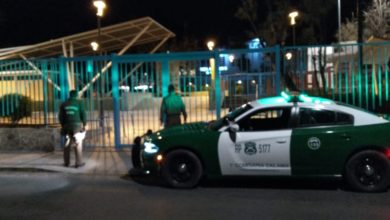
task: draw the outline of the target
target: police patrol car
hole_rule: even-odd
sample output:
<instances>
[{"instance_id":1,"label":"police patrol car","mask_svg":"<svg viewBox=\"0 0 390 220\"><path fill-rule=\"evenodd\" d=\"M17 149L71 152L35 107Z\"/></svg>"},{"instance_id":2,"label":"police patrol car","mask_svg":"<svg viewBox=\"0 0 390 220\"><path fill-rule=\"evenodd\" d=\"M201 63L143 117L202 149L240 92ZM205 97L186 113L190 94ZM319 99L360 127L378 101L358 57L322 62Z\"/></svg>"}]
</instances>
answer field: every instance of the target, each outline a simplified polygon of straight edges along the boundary
<instances>
[{"instance_id":1,"label":"police patrol car","mask_svg":"<svg viewBox=\"0 0 390 220\"><path fill-rule=\"evenodd\" d=\"M162 176L169 185L176 188L188 188L195 187L202 177L239 176L278 176L311 177L319 176L330 177L342 177L355 190L373 192L386 190L390 183L390 121L358 108L335 102L328 99L307 96L302 94L293 96L283 92L281 96L260 99L244 105L229 113L221 119L207 123L190 123L155 132L143 137L139 144L140 149L139 154L135 155L139 162L134 164L148 173L155 173Z\"/></svg>"}]
</instances>

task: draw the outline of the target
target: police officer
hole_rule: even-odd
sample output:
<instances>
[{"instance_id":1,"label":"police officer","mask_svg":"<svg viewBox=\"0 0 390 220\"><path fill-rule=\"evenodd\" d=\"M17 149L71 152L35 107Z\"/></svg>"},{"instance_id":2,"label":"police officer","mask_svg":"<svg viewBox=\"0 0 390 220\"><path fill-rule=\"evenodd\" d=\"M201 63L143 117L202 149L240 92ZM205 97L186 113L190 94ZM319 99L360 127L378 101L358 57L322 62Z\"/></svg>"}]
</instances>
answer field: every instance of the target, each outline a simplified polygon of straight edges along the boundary
<instances>
[{"instance_id":1,"label":"police officer","mask_svg":"<svg viewBox=\"0 0 390 220\"><path fill-rule=\"evenodd\" d=\"M61 126L61 135L65 136L66 140L64 148L64 165L68 168L70 161L70 155L71 147L75 147L76 164L75 165L76 168L81 167L85 165L82 160L82 141L77 141L74 136L77 132L85 131L86 121L86 116L83 104L80 100L77 99L78 93L75 89L69 92L69 99L61 105L59 112L59 119Z\"/></svg>"},{"instance_id":2,"label":"police officer","mask_svg":"<svg viewBox=\"0 0 390 220\"><path fill-rule=\"evenodd\" d=\"M181 125L181 117L180 119L181 114L183 114L184 120L185 123L187 119L186 107L182 99L179 95L175 94L175 89L173 85L169 85L168 88L168 92L169 94L165 97L164 97L161 105L160 114L160 120L161 124L164 124L164 127L167 128L177 125Z\"/></svg>"}]
</instances>

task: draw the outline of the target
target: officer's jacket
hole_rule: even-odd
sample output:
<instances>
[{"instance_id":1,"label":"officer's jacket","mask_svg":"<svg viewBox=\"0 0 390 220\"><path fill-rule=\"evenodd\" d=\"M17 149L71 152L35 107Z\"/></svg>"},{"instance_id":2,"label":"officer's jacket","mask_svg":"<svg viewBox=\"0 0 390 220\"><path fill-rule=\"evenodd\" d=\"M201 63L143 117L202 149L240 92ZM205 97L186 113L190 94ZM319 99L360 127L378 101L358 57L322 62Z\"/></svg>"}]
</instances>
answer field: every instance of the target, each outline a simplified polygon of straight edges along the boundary
<instances>
[{"instance_id":1,"label":"officer's jacket","mask_svg":"<svg viewBox=\"0 0 390 220\"><path fill-rule=\"evenodd\" d=\"M180 96L177 95L173 92L171 93L165 97L163 99L160 111L160 117L161 121L164 117L168 117L171 115L180 115L181 112L186 117L187 115L185 105L183 101Z\"/></svg>"},{"instance_id":2,"label":"officer's jacket","mask_svg":"<svg viewBox=\"0 0 390 220\"><path fill-rule=\"evenodd\" d=\"M59 112L59 120L62 127L62 133L75 132L79 131L82 125L85 126L86 124L86 116L83 104L81 101L76 98L69 98L68 100L61 105Z\"/></svg>"}]
</instances>

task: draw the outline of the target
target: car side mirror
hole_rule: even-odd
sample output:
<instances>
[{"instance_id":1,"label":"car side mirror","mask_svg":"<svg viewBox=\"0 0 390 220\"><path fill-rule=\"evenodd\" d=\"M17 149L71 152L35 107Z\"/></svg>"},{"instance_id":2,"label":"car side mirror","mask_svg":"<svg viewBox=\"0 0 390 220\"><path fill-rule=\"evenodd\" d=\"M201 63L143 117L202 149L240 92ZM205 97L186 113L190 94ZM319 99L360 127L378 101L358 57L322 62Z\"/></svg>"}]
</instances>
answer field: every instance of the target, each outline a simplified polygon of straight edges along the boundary
<instances>
[{"instance_id":1,"label":"car side mirror","mask_svg":"<svg viewBox=\"0 0 390 220\"><path fill-rule=\"evenodd\" d=\"M239 131L239 125L234 123L233 123L229 125L229 130L233 132L235 132Z\"/></svg>"},{"instance_id":2,"label":"car side mirror","mask_svg":"<svg viewBox=\"0 0 390 220\"><path fill-rule=\"evenodd\" d=\"M236 140L236 132L239 131L239 125L237 124L231 123L228 128L230 140L231 139L235 144Z\"/></svg>"}]
</instances>

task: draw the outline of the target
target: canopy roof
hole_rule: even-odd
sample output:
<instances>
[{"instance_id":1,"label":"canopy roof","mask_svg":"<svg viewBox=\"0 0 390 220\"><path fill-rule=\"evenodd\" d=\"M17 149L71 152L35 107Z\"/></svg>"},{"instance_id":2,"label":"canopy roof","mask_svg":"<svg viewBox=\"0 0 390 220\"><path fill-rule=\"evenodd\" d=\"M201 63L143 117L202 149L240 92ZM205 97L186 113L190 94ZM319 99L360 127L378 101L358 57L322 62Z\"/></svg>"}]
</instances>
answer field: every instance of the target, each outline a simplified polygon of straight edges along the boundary
<instances>
[{"instance_id":1,"label":"canopy roof","mask_svg":"<svg viewBox=\"0 0 390 220\"><path fill-rule=\"evenodd\" d=\"M98 29L88 31L32 45L23 46L10 48L0 49L0 60L16 58L23 58L25 59L63 56L68 57L88 55L95 54L91 46L91 42L95 41L99 42L101 50L108 53L116 53L120 55L124 54L131 47L150 44L154 44L155 46L151 53L155 52L164 42L170 38L175 36L175 34L148 16L141 18L101 28L99 40L98 37Z\"/></svg>"}]
</instances>

